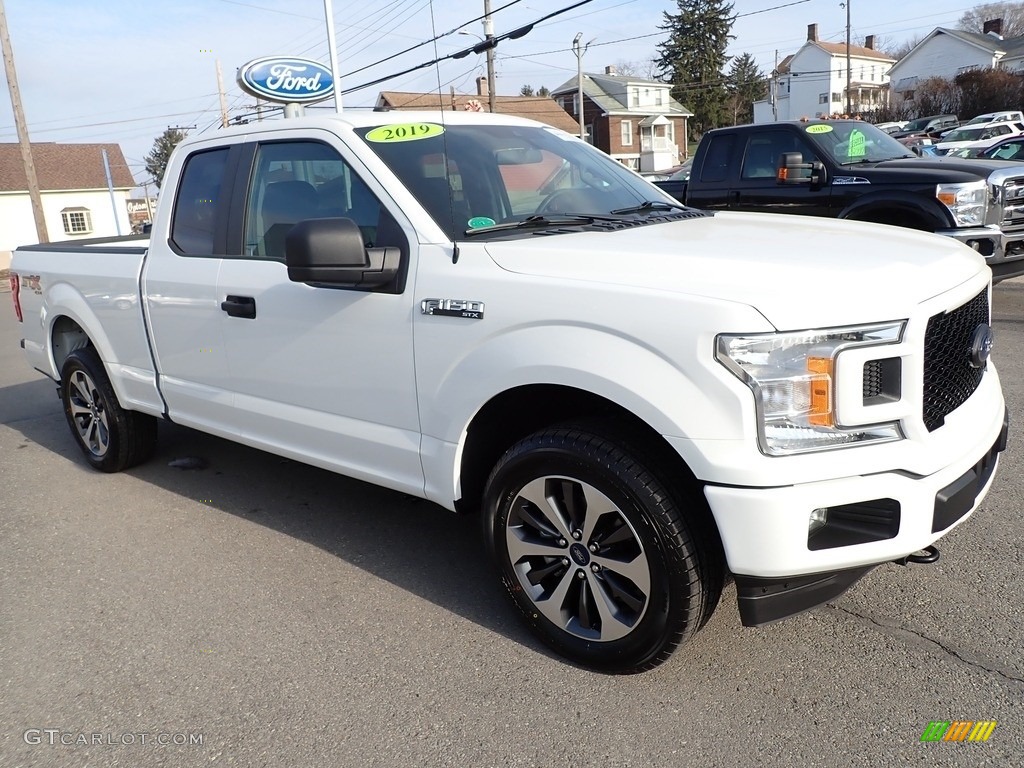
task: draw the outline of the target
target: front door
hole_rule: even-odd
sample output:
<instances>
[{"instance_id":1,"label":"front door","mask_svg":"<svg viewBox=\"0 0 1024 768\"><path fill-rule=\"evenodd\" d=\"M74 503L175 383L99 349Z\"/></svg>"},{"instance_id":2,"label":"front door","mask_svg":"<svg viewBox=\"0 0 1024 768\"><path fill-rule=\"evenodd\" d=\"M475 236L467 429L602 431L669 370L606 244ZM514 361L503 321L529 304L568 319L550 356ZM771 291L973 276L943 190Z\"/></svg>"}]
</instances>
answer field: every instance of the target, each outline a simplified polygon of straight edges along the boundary
<instances>
[{"instance_id":1,"label":"front door","mask_svg":"<svg viewBox=\"0 0 1024 768\"><path fill-rule=\"evenodd\" d=\"M831 216L830 205L831 185L827 182L823 184L782 184L777 180L778 166L783 154L795 152L802 154L802 163L810 163L819 159L810 143L789 131L781 130L771 130L748 134L738 181L730 193L730 210L755 211L822 216Z\"/></svg>"},{"instance_id":2,"label":"front door","mask_svg":"<svg viewBox=\"0 0 1024 768\"><path fill-rule=\"evenodd\" d=\"M284 130L280 141L265 140L254 146L239 234L243 239L238 257L223 259L218 285L220 298L228 308L221 317L234 398L234 418L247 443L355 477L372 480L406 492L422 494L423 478L419 457L419 426L414 371L411 292L404 280L415 245L342 153L348 152L330 133L321 140L289 140ZM402 248L404 269L398 282L381 290L367 291L312 286L288 280L284 249L288 230L300 220L336 216L351 218L360 226L367 246L387 245Z\"/></svg>"}]
</instances>

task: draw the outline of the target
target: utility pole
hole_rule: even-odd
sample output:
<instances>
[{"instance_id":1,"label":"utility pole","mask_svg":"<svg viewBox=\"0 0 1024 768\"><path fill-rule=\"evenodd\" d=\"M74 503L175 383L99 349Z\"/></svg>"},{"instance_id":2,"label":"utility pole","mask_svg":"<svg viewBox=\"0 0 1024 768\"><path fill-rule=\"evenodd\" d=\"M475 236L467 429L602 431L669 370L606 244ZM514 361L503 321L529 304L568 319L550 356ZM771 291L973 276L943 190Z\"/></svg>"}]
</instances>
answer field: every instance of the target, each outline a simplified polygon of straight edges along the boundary
<instances>
[{"instance_id":1,"label":"utility pole","mask_svg":"<svg viewBox=\"0 0 1024 768\"><path fill-rule=\"evenodd\" d=\"M492 43L486 50L487 79L488 83L488 99L489 111L496 114L496 88L494 62L493 29L493 22L491 16L491 5L490 0L484 0L484 12L485 16L483 21L485 41Z\"/></svg>"},{"instance_id":2,"label":"utility pole","mask_svg":"<svg viewBox=\"0 0 1024 768\"><path fill-rule=\"evenodd\" d=\"M38 180L32 156L31 145L17 80L12 47L9 36L3 0L0 0L0 47L2 47L6 76L9 90L30 199L38 239L41 244L49 242L48 234L43 211Z\"/></svg>"},{"instance_id":3,"label":"utility pole","mask_svg":"<svg viewBox=\"0 0 1024 768\"><path fill-rule=\"evenodd\" d=\"M582 31L575 36L572 44L572 48L577 58L578 63L577 72L578 87L577 88L577 109L580 138L586 142L584 120L583 93L582 66L582 58L588 47L589 43L581 48L580 42L582 37Z\"/></svg>"},{"instance_id":4,"label":"utility pole","mask_svg":"<svg viewBox=\"0 0 1024 768\"><path fill-rule=\"evenodd\" d=\"M340 70L338 61L332 4L332 0L324 0L326 22L332 83L336 113L340 115L343 111L340 83Z\"/></svg>"},{"instance_id":5,"label":"utility pole","mask_svg":"<svg viewBox=\"0 0 1024 768\"><path fill-rule=\"evenodd\" d=\"M851 40L850 36L851 32L850 13L850 0L846 0L845 4L846 8L846 113L848 117L852 117L851 86L851 67L850 46Z\"/></svg>"},{"instance_id":6,"label":"utility pole","mask_svg":"<svg viewBox=\"0 0 1024 768\"><path fill-rule=\"evenodd\" d=\"M221 117L221 127L226 128L229 123L228 111L225 94L220 60L216 58L216 69Z\"/></svg>"},{"instance_id":7,"label":"utility pole","mask_svg":"<svg viewBox=\"0 0 1024 768\"><path fill-rule=\"evenodd\" d=\"M779 77L778 70L778 48L775 51L775 58L771 81L771 91L770 95L773 114L773 121L778 122L778 109L777 105L778 81Z\"/></svg>"}]
</instances>

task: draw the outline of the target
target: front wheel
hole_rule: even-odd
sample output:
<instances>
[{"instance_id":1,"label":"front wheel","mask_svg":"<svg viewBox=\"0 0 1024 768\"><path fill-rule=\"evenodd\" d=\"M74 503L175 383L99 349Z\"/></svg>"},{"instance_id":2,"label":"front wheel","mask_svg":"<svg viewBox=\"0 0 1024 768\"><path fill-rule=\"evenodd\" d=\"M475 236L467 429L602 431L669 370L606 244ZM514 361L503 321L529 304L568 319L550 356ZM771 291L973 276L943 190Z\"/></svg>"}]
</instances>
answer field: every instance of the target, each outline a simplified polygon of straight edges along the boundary
<instances>
[{"instance_id":1,"label":"front wheel","mask_svg":"<svg viewBox=\"0 0 1024 768\"><path fill-rule=\"evenodd\" d=\"M555 427L531 435L509 449L492 472L485 494L486 539L507 589L533 631L555 651L583 665L608 672L634 672L654 667L699 629L716 605L723 578L709 547L697 545L708 538L702 514L684 514L656 462L643 459L618 435L583 428ZM703 497L691 499L695 512Z\"/></svg>"},{"instance_id":2,"label":"front wheel","mask_svg":"<svg viewBox=\"0 0 1024 768\"><path fill-rule=\"evenodd\" d=\"M151 456L156 444L157 431L155 417L121 408L102 363L94 348L85 347L69 354L61 369L60 395L68 425L86 460L93 468L106 472L117 472L143 462Z\"/></svg>"}]
</instances>

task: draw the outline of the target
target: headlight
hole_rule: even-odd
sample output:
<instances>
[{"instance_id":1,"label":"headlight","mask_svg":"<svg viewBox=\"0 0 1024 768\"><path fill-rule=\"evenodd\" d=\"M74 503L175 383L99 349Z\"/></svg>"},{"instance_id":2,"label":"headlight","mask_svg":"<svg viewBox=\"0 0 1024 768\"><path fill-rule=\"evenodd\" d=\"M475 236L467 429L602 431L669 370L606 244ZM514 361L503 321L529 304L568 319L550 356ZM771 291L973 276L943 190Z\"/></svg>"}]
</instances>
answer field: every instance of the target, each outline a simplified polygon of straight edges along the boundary
<instances>
[{"instance_id":1,"label":"headlight","mask_svg":"<svg viewBox=\"0 0 1024 768\"><path fill-rule=\"evenodd\" d=\"M872 442L897 440L903 437L897 422L844 428L836 414L836 361L843 350L853 347L897 343L902 335L903 323L889 324L802 332L748 335L720 335L717 339L716 359L751 388L755 398L761 451L768 455L781 455L849 446ZM862 378L854 377L850 384L862 388Z\"/></svg>"},{"instance_id":2,"label":"headlight","mask_svg":"<svg viewBox=\"0 0 1024 768\"><path fill-rule=\"evenodd\" d=\"M976 226L983 225L986 219L988 200L987 184L983 181L965 183L943 184L937 185L936 197L951 211L957 226Z\"/></svg>"}]
</instances>

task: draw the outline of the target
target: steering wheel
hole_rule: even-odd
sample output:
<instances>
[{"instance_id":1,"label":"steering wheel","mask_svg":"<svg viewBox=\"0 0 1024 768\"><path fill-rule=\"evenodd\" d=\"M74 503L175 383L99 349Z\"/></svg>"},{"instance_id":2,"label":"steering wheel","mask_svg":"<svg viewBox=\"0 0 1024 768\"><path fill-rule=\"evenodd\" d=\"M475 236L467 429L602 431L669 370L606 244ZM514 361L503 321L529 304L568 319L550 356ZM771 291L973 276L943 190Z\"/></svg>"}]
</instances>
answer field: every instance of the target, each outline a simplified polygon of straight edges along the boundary
<instances>
[{"instance_id":1,"label":"steering wheel","mask_svg":"<svg viewBox=\"0 0 1024 768\"><path fill-rule=\"evenodd\" d=\"M551 212L584 212L588 205L584 202L586 198L586 191L573 188L557 190L545 198L536 209L535 214L542 215Z\"/></svg>"}]
</instances>

